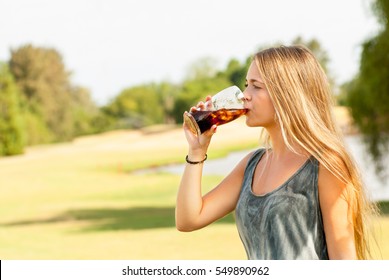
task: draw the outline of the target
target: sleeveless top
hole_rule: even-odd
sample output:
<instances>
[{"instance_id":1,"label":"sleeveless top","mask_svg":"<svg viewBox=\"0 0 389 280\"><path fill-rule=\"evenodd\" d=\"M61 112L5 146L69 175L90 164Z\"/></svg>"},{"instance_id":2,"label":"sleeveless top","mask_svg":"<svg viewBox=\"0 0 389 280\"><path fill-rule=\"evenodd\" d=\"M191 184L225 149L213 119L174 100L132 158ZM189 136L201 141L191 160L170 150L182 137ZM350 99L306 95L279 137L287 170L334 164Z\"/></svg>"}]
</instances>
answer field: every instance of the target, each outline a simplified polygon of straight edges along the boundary
<instances>
[{"instance_id":1,"label":"sleeveless top","mask_svg":"<svg viewBox=\"0 0 389 280\"><path fill-rule=\"evenodd\" d=\"M252 184L255 168L265 152L265 149L259 149L252 156L247 164L243 182L235 212L237 228L246 252L248 259L276 260L297 259L328 259L327 249L318 195L318 171L319 163L314 157L310 157L286 182L274 190L264 195L255 195L252 190Z\"/></svg>"}]
</instances>

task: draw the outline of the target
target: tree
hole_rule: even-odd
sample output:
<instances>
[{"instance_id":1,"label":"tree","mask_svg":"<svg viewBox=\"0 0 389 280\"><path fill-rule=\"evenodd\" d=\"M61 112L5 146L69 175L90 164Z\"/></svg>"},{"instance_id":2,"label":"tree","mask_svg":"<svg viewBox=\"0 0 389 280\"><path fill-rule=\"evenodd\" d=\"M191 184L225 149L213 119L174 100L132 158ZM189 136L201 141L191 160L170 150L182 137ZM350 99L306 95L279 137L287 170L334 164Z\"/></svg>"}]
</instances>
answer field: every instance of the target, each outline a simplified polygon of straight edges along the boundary
<instances>
[{"instance_id":1,"label":"tree","mask_svg":"<svg viewBox=\"0 0 389 280\"><path fill-rule=\"evenodd\" d=\"M156 92L157 96L159 100L158 102L162 108L163 114L163 122L167 124L170 124L175 123L174 116L174 108L175 100L179 92L179 86L176 85L168 82L160 82L162 83L154 85Z\"/></svg>"},{"instance_id":2,"label":"tree","mask_svg":"<svg viewBox=\"0 0 389 280\"><path fill-rule=\"evenodd\" d=\"M225 75L226 77L231 83L232 84L237 86L243 91L245 86L246 80L246 76L247 72L252 60L250 56L244 61L246 62L242 63L236 59L231 59L227 65L227 66L226 70L222 72L222 75Z\"/></svg>"},{"instance_id":3,"label":"tree","mask_svg":"<svg viewBox=\"0 0 389 280\"><path fill-rule=\"evenodd\" d=\"M67 140L71 138L72 132L71 113L68 109L71 102L69 90L70 86L69 81L69 73L66 71L60 55L55 49L37 48L30 45L27 45L11 51L10 68L16 80L24 95L29 110L37 119L41 119L48 128L48 135L42 140L46 142L63 140Z\"/></svg>"},{"instance_id":4,"label":"tree","mask_svg":"<svg viewBox=\"0 0 389 280\"><path fill-rule=\"evenodd\" d=\"M141 85L125 89L111 102L102 109L111 120L113 127L111 128L140 128L149 125L159 123L163 123L164 119L163 108L161 105L161 99L158 95L158 91L156 86L152 84Z\"/></svg>"},{"instance_id":5,"label":"tree","mask_svg":"<svg viewBox=\"0 0 389 280\"><path fill-rule=\"evenodd\" d=\"M71 140L75 136L94 132L94 128L90 125L90 121L96 113L97 108L91 100L89 92L81 87L72 85L70 81L70 73L65 67L62 57L59 52L54 49L49 48L35 47L31 45L26 45L11 51L11 58L9 62L10 69L22 93L22 106L25 112L27 135L27 140L29 145L59 141Z\"/></svg>"},{"instance_id":6,"label":"tree","mask_svg":"<svg viewBox=\"0 0 389 280\"><path fill-rule=\"evenodd\" d=\"M98 120L102 117L100 111L92 100L90 92L87 88L82 87L78 86L72 86L70 92L72 101L70 110L72 114L73 130L73 136L77 136L95 133L100 132L104 129L99 126Z\"/></svg>"},{"instance_id":7,"label":"tree","mask_svg":"<svg viewBox=\"0 0 389 280\"><path fill-rule=\"evenodd\" d=\"M14 155L24 153L24 145L23 120L20 113L19 92L7 65L3 63L0 63L0 156L5 155Z\"/></svg>"},{"instance_id":8,"label":"tree","mask_svg":"<svg viewBox=\"0 0 389 280\"><path fill-rule=\"evenodd\" d=\"M382 30L374 37L366 41L362 46L359 73L347 86L348 90L347 103L350 106L352 115L362 134L369 151L376 163L376 168L379 174L383 169L384 164L382 161L382 157L388 149L389 117L389 21L389 1L383 0L376 0L374 4L373 8L382 26Z\"/></svg>"}]
</instances>

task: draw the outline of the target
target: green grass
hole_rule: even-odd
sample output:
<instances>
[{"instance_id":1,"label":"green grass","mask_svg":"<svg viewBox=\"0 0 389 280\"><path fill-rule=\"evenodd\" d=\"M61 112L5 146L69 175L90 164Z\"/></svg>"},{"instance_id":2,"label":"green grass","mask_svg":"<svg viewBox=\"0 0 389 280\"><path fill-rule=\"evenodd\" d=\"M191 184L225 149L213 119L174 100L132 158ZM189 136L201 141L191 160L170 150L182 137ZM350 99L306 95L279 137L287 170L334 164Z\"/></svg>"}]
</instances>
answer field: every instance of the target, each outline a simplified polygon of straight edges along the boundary
<instances>
[{"instance_id":1,"label":"green grass","mask_svg":"<svg viewBox=\"0 0 389 280\"><path fill-rule=\"evenodd\" d=\"M187 150L185 138L177 139L182 131L154 135L122 132L117 135L106 135L81 139L72 143L43 146L31 149L26 156L0 159L0 259L217 259L222 258L229 259L244 258L245 256L231 215L208 228L194 233L180 233L175 228L174 211L176 194L180 179L178 175L158 174L134 175L131 171L145 167L156 166L172 162L183 162ZM210 157L226 154L229 149L236 149L237 143L227 142L218 146ZM210 189L222 178L216 177L205 177L204 182L204 190ZM253 146L255 141L242 141L242 148ZM228 240L232 247L226 247L224 240Z\"/></svg>"},{"instance_id":2,"label":"green grass","mask_svg":"<svg viewBox=\"0 0 389 280\"><path fill-rule=\"evenodd\" d=\"M1 211L0 234L0 252L2 259L192 259L244 258L244 253L237 234L232 216L230 215L209 228L195 233L180 233L175 228L174 213L175 194L180 177L166 174L155 174L151 176L96 174L97 178L93 183L84 181L83 190L75 193L74 188L66 188L66 182L55 192L42 191L30 192L27 197L1 197L1 203L6 205ZM235 245L234 248L226 248L220 237L226 238ZM206 188L217 182L218 178L205 178ZM216 250L209 250L212 246Z\"/></svg>"},{"instance_id":3,"label":"green grass","mask_svg":"<svg viewBox=\"0 0 389 280\"><path fill-rule=\"evenodd\" d=\"M171 143L167 140L180 134L168 133L148 135L123 134L99 137L95 139L84 139L74 143L37 147L28 152L27 156L0 159L0 259L202 259L242 259L246 258L232 215L228 216L204 229L190 233L182 233L175 230L174 215L175 200L180 177L176 175L158 173L138 175L129 172L138 168L170 162L183 161L186 151L186 141ZM254 147L256 139L237 141L230 140L221 133L210 151L210 159L225 155L228 151ZM386 210L376 223L378 248L375 258L389 259L389 217ZM205 176L203 182L204 191L209 190L222 179L217 176ZM388 209L387 203L381 203L381 209Z\"/></svg>"}]
</instances>

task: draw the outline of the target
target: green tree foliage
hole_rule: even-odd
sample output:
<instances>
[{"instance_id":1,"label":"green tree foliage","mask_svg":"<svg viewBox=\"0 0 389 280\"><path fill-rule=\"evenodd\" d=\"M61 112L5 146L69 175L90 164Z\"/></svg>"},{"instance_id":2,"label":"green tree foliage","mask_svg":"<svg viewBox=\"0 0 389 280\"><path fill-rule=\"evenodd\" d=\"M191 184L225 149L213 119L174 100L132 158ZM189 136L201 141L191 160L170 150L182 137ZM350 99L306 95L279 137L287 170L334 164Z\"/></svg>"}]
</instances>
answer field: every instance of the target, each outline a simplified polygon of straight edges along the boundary
<instances>
[{"instance_id":1,"label":"green tree foliage","mask_svg":"<svg viewBox=\"0 0 389 280\"><path fill-rule=\"evenodd\" d=\"M3 63L0 63L0 156L20 154L24 152L24 145L23 120L20 113L19 92L7 65Z\"/></svg>"},{"instance_id":2,"label":"green tree foliage","mask_svg":"<svg viewBox=\"0 0 389 280\"><path fill-rule=\"evenodd\" d=\"M153 84L148 85L142 85L130 88L124 89L113 101L103 108L104 113L107 115L111 123L111 128L139 128L144 126L158 123L162 123L165 121L165 117L164 113L169 109L164 107L164 105L169 103L169 101L165 91L167 84L160 86Z\"/></svg>"},{"instance_id":3,"label":"green tree foliage","mask_svg":"<svg viewBox=\"0 0 389 280\"><path fill-rule=\"evenodd\" d=\"M164 82L157 84L154 83L136 86L125 89L107 105L101 108L106 117L102 119L110 129L125 128L140 128L147 125L163 123L181 123L183 112L196 104L199 100L203 100L208 95L212 95L226 87L236 84L243 88L247 69L247 64L241 64L236 60L232 60L228 65L226 71L219 71L215 66L215 60L208 58L204 58L198 60L189 67L187 77L181 84L177 85L168 82Z\"/></svg>"},{"instance_id":4,"label":"green tree foliage","mask_svg":"<svg viewBox=\"0 0 389 280\"><path fill-rule=\"evenodd\" d=\"M53 49L35 48L29 44L11 52L10 68L19 86L24 94L26 105L31 115L32 122L39 126L39 119L45 123L42 127L47 127L46 131L38 141L46 142L70 139L72 134L71 127L71 113L68 109L71 101L69 90L70 86L68 80L70 75L65 70L61 57L57 51ZM28 122L31 121L29 117Z\"/></svg>"},{"instance_id":5,"label":"green tree foliage","mask_svg":"<svg viewBox=\"0 0 389 280\"><path fill-rule=\"evenodd\" d=\"M28 144L34 144L68 140L72 139L74 136L94 132L87 123L95 112L94 104L91 100L88 92L75 86L70 83L70 73L66 70L61 56L55 49L35 47L31 45L26 45L11 51L11 58L9 62L10 69L23 95L22 101L25 114Z\"/></svg>"},{"instance_id":6,"label":"green tree foliage","mask_svg":"<svg viewBox=\"0 0 389 280\"><path fill-rule=\"evenodd\" d=\"M164 121L162 122L169 124L175 123L174 117L173 112L174 114L174 110L175 100L177 96L180 89L179 86L173 84L168 82L163 82L155 86L156 94L157 94L159 101L160 106L162 106L163 116Z\"/></svg>"},{"instance_id":7,"label":"green tree foliage","mask_svg":"<svg viewBox=\"0 0 389 280\"><path fill-rule=\"evenodd\" d=\"M94 133L101 132L105 130L105 128L99 120L103 117L101 112L92 100L90 91L86 88L77 86L72 86L70 90L71 98L72 101L69 108L72 114L73 129L73 136L77 136Z\"/></svg>"},{"instance_id":8,"label":"green tree foliage","mask_svg":"<svg viewBox=\"0 0 389 280\"><path fill-rule=\"evenodd\" d=\"M246 80L246 75L249 67L251 63L252 59L251 57L248 57L244 63L242 63L236 59L231 59L227 65L226 69L223 73L223 74L230 83L237 86L243 91L245 86Z\"/></svg>"},{"instance_id":9,"label":"green tree foliage","mask_svg":"<svg viewBox=\"0 0 389 280\"><path fill-rule=\"evenodd\" d=\"M181 123L183 112L196 105L198 101L204 100L207 95L212 95L229 86L234 85L244 89L246 73L252 60L251 56L242 62L232 58L223 70L218 69L214 59L208 57L196 60L189 68L185 80L178 84L166 82L144 84L126 88L119 93L112 101L102 108L97 108L93 102L87 89L70 84L70 73L66 69L61 56L55 49L35 47L27 45L11 51L11 58L9 62L10 70L18 86L21 90L21 108L26 125L27 141L29 145L57 141L69 140L76 136L91 133L101 132L114 129L140 128L149 125L163 123ZM328 58L316 40L305 42L299 37L295 43L303 43L312 49L319 57L325 69Z\"/></svg>"},{"instance_id":10,"label":"green tree foliage","mask_svg":"<svg viewBox=\"0 0 389 280\"><path fill-rule=\"evenodd\" d=\"M347 103L351 108L352 115L364 138L370 153L377 164L377 171L382 170L384 162L381 162L382 156L387 150L388 146L389 120L389 26L388 22L389 16L389 1L383 0L376 0L374 8L377 16L382 25L382 30L374 37L364 42L361 56L359 73L354 80L347 84L346 88L348 91Z\"/></svg>"}]
</instances>

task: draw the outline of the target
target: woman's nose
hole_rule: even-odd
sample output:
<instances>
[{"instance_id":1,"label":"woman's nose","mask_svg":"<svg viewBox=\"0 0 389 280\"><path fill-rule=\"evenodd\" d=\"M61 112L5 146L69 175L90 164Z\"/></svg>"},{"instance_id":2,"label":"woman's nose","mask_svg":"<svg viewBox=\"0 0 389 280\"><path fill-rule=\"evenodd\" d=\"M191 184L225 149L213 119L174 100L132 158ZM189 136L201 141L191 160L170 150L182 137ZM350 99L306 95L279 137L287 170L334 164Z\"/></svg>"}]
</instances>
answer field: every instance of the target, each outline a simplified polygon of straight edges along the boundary
<instances>
[{"instance_id":1,"label":"woman's nose","mask_svg":"<svg viewBox=\"0 0 389 280\"><path fill-rule=\"evenodd\" d=\"M243 92L243 101L249 101L250 99L249 100L250 97L247 91L247 87Z\"/></svg>"}]
</instances>

